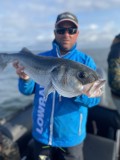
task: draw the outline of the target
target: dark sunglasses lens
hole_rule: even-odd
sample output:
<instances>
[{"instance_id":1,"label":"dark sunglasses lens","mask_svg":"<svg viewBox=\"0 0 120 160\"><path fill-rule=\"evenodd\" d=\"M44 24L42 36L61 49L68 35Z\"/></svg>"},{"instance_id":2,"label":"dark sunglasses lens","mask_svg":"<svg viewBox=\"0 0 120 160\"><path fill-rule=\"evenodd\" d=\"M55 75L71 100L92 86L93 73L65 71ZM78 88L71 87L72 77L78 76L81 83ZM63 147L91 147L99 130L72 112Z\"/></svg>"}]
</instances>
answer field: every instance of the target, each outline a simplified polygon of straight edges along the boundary
<instances>
[{"instance_id":1,"label":"dark sunglasses lens","mask_svg":"<svg viewBox=\"0 0 120 160\"><path fill-rule=\"evenodd\" d=\"M69 34L76 34L77 30L77 28L69 28L68 31Z\"/></svg>"},{"instance_id":2,"label":"dark sunglasses lens","mask_svg":"<svg viewBox=\"0 0 120 160\"><path fill-rule=\"evenodd\" d=\"M66 30L69 34L76 34L77 30L77 28L58 28L57 30L56 28L56 33L59 34L65 34Z\"/></svg>"},{"instance_id":3,"label":"dark sunglasses lens","mask_svg":"<svg viewBox=\"0 0 120 160\"><path fill-rule=\"evenodd\" d=\"M66 30L65 28L60 28L56 29L57 34L64 34Z\"/></svg>"}]
</instances>

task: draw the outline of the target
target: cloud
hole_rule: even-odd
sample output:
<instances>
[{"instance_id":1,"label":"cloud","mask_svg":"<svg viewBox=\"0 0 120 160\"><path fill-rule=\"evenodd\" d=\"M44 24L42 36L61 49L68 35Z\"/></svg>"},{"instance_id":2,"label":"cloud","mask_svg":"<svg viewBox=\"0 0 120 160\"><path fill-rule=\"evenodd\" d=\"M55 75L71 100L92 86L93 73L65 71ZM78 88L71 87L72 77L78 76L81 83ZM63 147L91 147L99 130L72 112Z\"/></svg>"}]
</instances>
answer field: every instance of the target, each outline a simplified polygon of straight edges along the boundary
<instances>
[{"instance_id":1,"label":"cloud","mask_svg":"<svg viewBox=\"0 0 120 160\"><path fill-rule=\"evenodd\" d=\"M95 48L106 47L106 48L110 47L110 45L115 35L119 33L115 24L112 20L111 22L106 22L104 25L92 24L82 29L81 33L79 37L79 46L83 47L84 48Z\"/></svg>"},{"instance_id":2,"label":"cloud","mask_svg":"<svg viewBox=\"0 0 120 160\"><path fill-rule=\"evenodd\" d=\"M112 40L113 36L119 32L120 24L118 20L120 17L119 11L120 1L118 0L102 0L99 2L94 0L78 1L73 0L69 0L69 3L65 3L64 0L53 0L52 3L48 0L44 1L34 0L28 1L8 0L4 1L2 0L0 7L0 45L0 51L5 50L17 50L24 46L37 46L41 43L43 48L49 43L50 44L54 37L53 31L54 29L54 25L56 18L57 14L64 11L71 11L77 15L80 23L80 42L81 46L85 46L85 44L89 46L93 45L94 47L97 41L97 45L102 44L102 42L108 43Z\"/></svg>"},{"instance_id":3,"label":"cloud","mask_svg":"<svg viewBox=\"0 0 120 160\"><path fill-rule=\"evenodd\" d=\"M93 30L94 30L98 29L98 25L96 24L90 24L89 28Z\"/></svg>"},{"instance_id":4,"label":"cloud","mask_svg":"<svg viewBox=\"0 0 120 160\"><path fill-rule=\"evenodd\" d=\"M55 4L58 8L64 5L63 9L65 8L73 11L73 9L75 13L77 9L77 13L79 11L86 11L86 9L90 10L94 10L98 9L97 10L99 9L100 10L113 8L112 9L115 7L119 8L120 2L119 0L103 0L99 1L93 0L77 1L78 0L74 1L76 0L69 0L69 3L65 3L64 0L56 0L58 1L53 0L53 5L55 2Z\"/></svg>"}]
</instances>

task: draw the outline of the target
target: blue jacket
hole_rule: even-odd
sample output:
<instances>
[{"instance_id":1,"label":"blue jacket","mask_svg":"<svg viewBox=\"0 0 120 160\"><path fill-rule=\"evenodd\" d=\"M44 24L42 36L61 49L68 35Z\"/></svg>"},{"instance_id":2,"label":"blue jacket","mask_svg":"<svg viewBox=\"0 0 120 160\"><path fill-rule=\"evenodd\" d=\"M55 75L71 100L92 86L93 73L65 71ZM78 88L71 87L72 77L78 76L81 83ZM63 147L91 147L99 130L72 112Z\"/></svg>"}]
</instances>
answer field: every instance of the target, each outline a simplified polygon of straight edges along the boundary
<instances>
[{"instance_id":1,"label":"blue jacket","mask_svg":"<svg viewBox=\"0 0 120 160\"><path fill-rule=\"evenodd\" d=\"M33 92L35 95L34 99L33 118L33 130L32 132L33 136L36 140L49 145L61 147L68 147L76 145L82 143L86 136L86 125L88 110L88 108L96 105L100 102L100 98L89 98L85 95L83 95L76 97L72 98L60 97L60 95L56 92L52 93L48 96L47 101L44 98L44 88L41 86L37 84L32 80L25 81L21 79L19 79L19 89L23 94L28 95L32 94ZM69 59L79 62L80 62L90 67L95 70L96 66L92 58L89 56L81 52L76 49L76 43L71 50L69 50L71 51L62 57L62 58ZM60 55L59 48L55 42L53 42L53 49L49 51L42 53L42 55L49 56L60 57Z\"/></svg>"}]
</instances>

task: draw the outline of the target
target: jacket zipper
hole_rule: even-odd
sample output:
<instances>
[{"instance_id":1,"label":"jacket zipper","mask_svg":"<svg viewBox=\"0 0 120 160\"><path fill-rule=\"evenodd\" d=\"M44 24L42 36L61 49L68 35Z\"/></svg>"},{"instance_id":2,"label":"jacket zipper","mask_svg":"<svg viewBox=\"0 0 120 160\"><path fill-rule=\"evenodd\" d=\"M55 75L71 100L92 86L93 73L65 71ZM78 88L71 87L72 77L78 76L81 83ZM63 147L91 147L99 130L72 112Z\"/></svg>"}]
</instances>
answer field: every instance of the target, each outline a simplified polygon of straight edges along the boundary
<instances>
[{"instance_id":1,"label":"jacket zipper","mask_svg":"<svg viewBox=\"0 0 120 160\"><path fill-rule=\"evenodd\" d=\"M80 113L80 117L79 128L79 135L81 135L82 131L82 125L83 115L84 114Z\"/></svg>"},{"instance_id":2,"label":"jacket zipper","mask_svg":"<svg viewBox=\"0 0 120 160\"><path fill-rule=\"evenodd\" d=\"M54 118L53 119L54 115L55 102L55 90L53 93L52 108L50 120L50 130L49 143L47 144L52 145L52 141L53 131L53 124Z\"/></svg>"}]
</instances>

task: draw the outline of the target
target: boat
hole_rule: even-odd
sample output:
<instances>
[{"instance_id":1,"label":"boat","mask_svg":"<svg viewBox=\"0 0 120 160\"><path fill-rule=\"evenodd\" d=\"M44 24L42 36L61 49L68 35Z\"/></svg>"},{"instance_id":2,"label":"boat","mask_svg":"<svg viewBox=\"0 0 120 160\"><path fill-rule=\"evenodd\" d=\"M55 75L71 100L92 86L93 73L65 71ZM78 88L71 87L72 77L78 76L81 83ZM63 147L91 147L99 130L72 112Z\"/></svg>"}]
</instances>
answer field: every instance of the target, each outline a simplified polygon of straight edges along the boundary
<instances>
[{"instance_id":1,"label":"boat","mask_svg":"<svg viewBox=\"0 0 120 160\"><path fill-rule=\"evenodd\" d=\"M25 108L18 112L12 117L7 121L1 123L0 126L0 160L23 160L24 156L25 157L27 149L27 146L31 138L31 133L32 123L30 115L31 117L32 108L32 103L25 107Z\"/></svg>"},{"instance_id":2,"label":"boat","mask_svg":"<svg viewBox=\"0 0 120 160\"><path fill-rule=\"evenodd\" d=\"M87 137L85 141L84 150L84 154L85 160L120 160L120 118L119 113L115 110L107 108L104 106L99 105L95 107L94 107L89 110L87 126ZM33 144L31 132L32 127L32 123L30 115L32 114L32 104L29 104L25 109L20 111L9 120L0 125L0 160L25 160L26 158L26 154L30 143Z\"/></svg>"}]
</instances>

